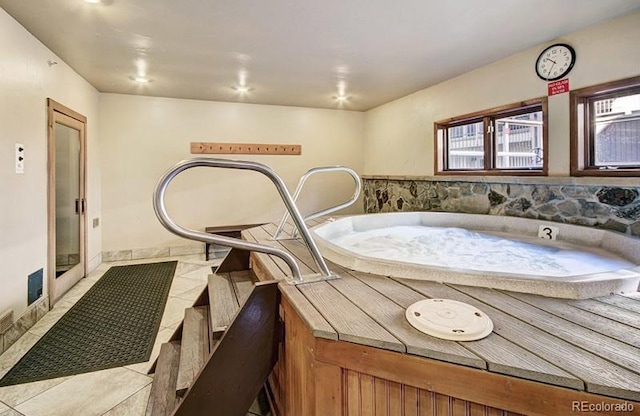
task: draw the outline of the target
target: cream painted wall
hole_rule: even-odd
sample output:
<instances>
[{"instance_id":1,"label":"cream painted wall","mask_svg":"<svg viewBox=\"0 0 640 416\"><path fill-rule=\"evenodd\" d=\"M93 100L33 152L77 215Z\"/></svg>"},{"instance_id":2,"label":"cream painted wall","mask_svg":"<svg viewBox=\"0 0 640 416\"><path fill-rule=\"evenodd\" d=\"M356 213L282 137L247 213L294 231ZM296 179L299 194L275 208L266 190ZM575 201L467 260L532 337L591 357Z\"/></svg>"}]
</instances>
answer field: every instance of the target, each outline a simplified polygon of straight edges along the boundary
<instances>
[{"instance_id":1,"label":"cream painted wall","mask_svg":"<svg viewBox=\"0 0 640 416\"><path fill-rule=\"evenodd\" d=\"M302 145L302 156L276 156L248 155L219 157L257 161L269 165L281 175L292 191L300 176L310 168L321 165L346 165L361 173L363 164L363 141L364 113L332 110L160 98L111 94L100 94L100 126L103 184L103 250L109 251L181 245L190 243L163 230L152 211L152 192L159 177L170 167L181 160L197 156L190 154L190 141L223 142L289 143ZM176 221L185 226L203 230L205 226L250 223L279 219L284 209L275 188L267 178L255 172L231 170L196 168L181 174L167 191L167 208ZM302 213L308 213L349 198L353 191L353 183L347 174L332 173L309 179L307 191L300 197ZM362 203L357 203L346 212L362 212Z\"/></svg>"},{"instance_id":2,"label":"cream painted wall","mask_svg":"<svg viewBox=\"0 0 640 416\"><path fill-rule=\"evenodd\" d=\"M613 80L640 75L640 48L637 43L640 38L640 13L635 13L560 38L402 98L368 111L365 123L365 158L364 173L368 175L434 175L434 122L443 119L546 95L548 84L537 77L534 70L534 65L538 55L547 45L560 41L571 44L576 50L577 60L574 68L569 75L570 88L575 89ZM549 176L569 176L569 93L549 97Z\"/></svg>"},{"instance_id":3,"label":"cream painted wall","mask_svg":"<svg viewBox=\"0 0 640 416\"><path fill-rule=\"evenodd\" d=\"M45 269L44 293L46 294L47 246L47 113L46 99L49 97L88 117L88 167L87 184L88 218L100 216L100 175L98 159L97 120L98 92L30 34L2 9L0 9L0 115L0 263L2 267L0 274L0 312L8 308L13 309L17 319L27 308L27 275L41 268ZM88 258L92 259L101 252L101 237L99 229L89 229L88 240ZM25 174L15 174L14 151L15 142L25 144ZM59 64L49 67L47 60L55 60Z\"/></svg>"}]
</instances>

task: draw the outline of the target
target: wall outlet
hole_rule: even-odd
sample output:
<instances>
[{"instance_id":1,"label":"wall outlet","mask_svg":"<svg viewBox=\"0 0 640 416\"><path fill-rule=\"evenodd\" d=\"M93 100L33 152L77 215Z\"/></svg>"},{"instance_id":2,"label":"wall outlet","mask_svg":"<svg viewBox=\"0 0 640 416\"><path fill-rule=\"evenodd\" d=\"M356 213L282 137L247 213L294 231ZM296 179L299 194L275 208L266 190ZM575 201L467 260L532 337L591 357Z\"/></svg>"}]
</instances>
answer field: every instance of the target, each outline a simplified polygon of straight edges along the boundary
<instances>
[{"instance_id":1,"label":"wall outlet","mask_svg":"<svg viewBox=\"0 0 640 416\"><path fill-rule=\"evenodd\" d=\"M15 165L16 173L19 174L23 174L24 172L24 160L25 152L24 145L20 143L16 143L15 146Z\"/></svg>"},{"instance_id":2,"label":"wall outlet","mask_svg":"<svg viewBox=\"0 0 640 416\"><path fill-rule=\"evenodd\" d=\"M93 218L92 223L93 228L97 228L99 225L99 218L97 217L98 218Z\"/></svg>"}]
</instances>

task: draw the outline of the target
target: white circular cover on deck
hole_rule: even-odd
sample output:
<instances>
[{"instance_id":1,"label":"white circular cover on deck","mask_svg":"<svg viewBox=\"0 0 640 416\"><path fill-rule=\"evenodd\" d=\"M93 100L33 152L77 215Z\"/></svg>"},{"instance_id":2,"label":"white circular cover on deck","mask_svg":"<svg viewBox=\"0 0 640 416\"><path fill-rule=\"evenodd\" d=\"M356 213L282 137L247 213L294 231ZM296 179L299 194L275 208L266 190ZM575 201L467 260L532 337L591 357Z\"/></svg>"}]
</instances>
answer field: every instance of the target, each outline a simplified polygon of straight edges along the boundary
<instances>
[{"instance_id":1,"label":"white circular cover on deck","mask_svg":"<svg viewBox=\"0 0 640 416\"><path fill-rule=\"evenodd\" d=\"M410 324L420 331L429 335L447 340L464 341L478 340L489 335L493 329L493 323L488 316L473 306L457 301L445 299L427 299L414 303L406 309L406 317Z\"/></svg>"}]
</instances>

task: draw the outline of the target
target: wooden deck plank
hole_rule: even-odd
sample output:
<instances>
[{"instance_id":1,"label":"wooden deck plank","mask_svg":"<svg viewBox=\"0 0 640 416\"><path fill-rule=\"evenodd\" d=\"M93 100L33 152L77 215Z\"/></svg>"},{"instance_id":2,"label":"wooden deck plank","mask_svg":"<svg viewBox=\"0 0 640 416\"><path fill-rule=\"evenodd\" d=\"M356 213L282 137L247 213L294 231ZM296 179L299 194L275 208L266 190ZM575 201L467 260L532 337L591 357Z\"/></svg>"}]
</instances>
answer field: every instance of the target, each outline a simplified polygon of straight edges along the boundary
<instances>
[{"instance_id":1,"label":"wooden deck plank","mask_svg":"<svg viewBox=\"0 0 640 416\"><path fill-rule=\"evenodd\" d=\"M634 328L630 326L578 308L570 304L565 300L544 297L538 295L510 292L502 292L515 298L525 302L547 312L552 313L564 319L595 331L607 336L640 348L640 329Z\"/></svg>"},{"instance_id":2,"label":"wooden deck plank","mask_svg":"<svg viewBox=\"0 0 640 416\"><path fill-rule=\"evenodd\" d=\"M581 380L523 348L495 333L481 340L459 344L487 362L487 368L494 372L577 389L584 389L584 384ZM425 296L394 280L387 277L359 272L350 272L357 278L391 299L405 309L415 302L425 299ZM460 345L454 342L429 337L446 345ZM408 344L408 352L413 353ZM424 338L428 335L421 334Z\"/></svg>"},{"instance_id":3,"label":"wooden deck plank","mask_svg":"<svg viewBox=\"0 0 640 416\"><path fill-rule=\"evenodd\" d=\"M287 240L279 240L278 243L280 247L288 251L298 259L299 266L303 275L318 273L319 269L312 257L308 249L301 239L289 239ZM254 234L257 238L268 239L272 237L269 230L270 226L268 223L263 226L259 230L255 230Z\"/></svg>"},{"instance_id":4,"label":"wooden deck plank","mask_svg":"<svg viewBox=\"0 0 640 416\"><path fill-rule=\"evenodd\" d=\"M637 314L640 314L640 301L628 297L617 295L608 296L595 298L595 300L624 309L631 311Z\"/></svg>"},{"instance_id":5,"label":"wooden deck plank","mask_svg":"<svg viewBox=\"0 0 640 416\"><path fill-rule=\"evenodd\" d=\"M254 283L254 273L251 271L240 271L236 272L231 272L229 276L235 296L239 305L243 304L251 293Z\"/></svg>"},{"instance_id":6,"label":"wooden deck plank","mask_svg":"<svg viewBox=\"0 0 640 416\"><path fill-rule=\"evenodd\" d=\"M624 367L633 372L640 374L640 349L634 347L573 323L541 310L519 300L494 290L486 288L456 286L463 292L510 315L515 316L531 325L583 349Z\"/></svg>"},{"instance_id":7,"label":"wooden deck plank","mask_svg":"<svg viewBox=\"0 0 640 416\"><path fill-rule=\"evenodd\" d=\"M338 333L334 328L318 311L300 291L294 286L284 281L279 284L280 291L287 299L299 315L308 326L315 337L338 340ZM284 270L290 271L288 267L280 258L256 252L252 253L258 263L258 267L265 267L269 274L277 278L277 280L284 280L286 276ZM281 244L270 240L271 234L267 233L261 226L250 230L246 230L246 237L252 241L261 243L265 243L268 241L273 245L283 248Z\"/></svg>"},{"instance_id":8,"label":"wooden deck plank","mask_svg":"<svg viewBox=\"0 0 640 416\"><path fill-rule=\"evenodd\" d=\"M271 240L271 236L265 233L262 227L257 227L243 231L243 235L251 236L255 241L261 244L279 248L282 248L281 244L277 241ZM269 255L267 254L254 252L253 254L261 258L269 258L273 262L283 271L276 276L282 275L290 277L292 276L290 269L286 262L282 259L276 256ZM268 263L265 259L265 264L269 264ZM276 280L280 280L276 277Z\"/></svg>"},{"instance_id":9,"label":"wooden deck plank","mask_svg":"<svg viewBox=\"0 0 640 416\"><path fill-rule=\"evenodd\" d=\"M582 379L585 383L587 391L636 401L640 400L640 379L639 375L614 364L596 355L583 350L563 340L553 336L520 320L500 311L485 303L479 301L449 286L429 281L403 280L403 283L431 298L447 298L471 304L488 314L494 323L494 332L519 345L564 370Z\"/></svg>"},{"instance_id":10,"label":"wooden deck plank","mask_svg":"<svg viewBox=\"0 0 640 416\"><path fill-rule=\"evenodd\" d=\"M284 262L277 264L273 257L263 253L255 252L251 252L251 258L258 263L252 266L253 271L257 275L259 279L265 280L267 278L277 280L284 280L287 276L284 270L288 270L288 268ZM262 243L252 234L251 229L242 231L242 238L251 242ZM263 272L269 276L262 276Z\"/></svg>"},{"instance_id":11,"label":"wooden deck plank","mask_svg":"<svg viewBox=\"0 0 640 416\"><path fill-rule=\"evenodd\" d=\"M256 264L252 264L252 268L259 280L276 280L280 281L285 280L289 277L286 274L271 257L263 253L251 252L251 258Z\"/></svg>"},{"instance_id":12,"label":"wooden deck plank","mask_svg":"<svg viewBox=\"0 0 640 416\"><path fill-rule=\"evenodd\" d=\"M189 308L185 310L185 314L180 353L180 361L176 386L176 391L178 396L182 396L193 382L198 373L204 365L209 354L210 349L209 340L209 308L205 306Z\"/></svg>"},{"instance_id":13,"label":"wooden deck plank","mask_svg":"<svg viewBox=\"0 0 640 416\"><path fill-rule=\"evenodd\" d=\"M371 317L364 312L350 300L341 294L327 282L318 282L314 283L298 285L297 289L306 297L337 332L339 339L360 344L390 349L390 350L406 352L406 346ZM298 240L284 240L280 243L299 260L301 269L314 271L308 266L311 264L316 267L307 248Z\"/></svg>"},{"instance_id":14,"label":"wooden deck plank","mask_svg":"<svg viewBox=\"0 0 640 416\"><path fill-rule=\"evenodd\" d=\"M319 269L312 257L310 252L301 240L283 240L281 242L283 247L296 257L301 265L301 269L303 266L308 273L318 273Z\"/></svg>"},{"instance_id":15,"label":"wooden deck plank","mask_svg":"<svg viewBox=\"0 0 640 416\"><path fill-rule=\"evenodd\" d=\"M341 271L341 279L328 281L331 285L382 326L406 345L408 353L479 368L486 368L485 361L460 345L454 342L441 340L421 333L409 324L405 317L405 309L392 301L380 293L344 271Z\"/></svg>"},{"instance_id":16,"label":"wooden deck plank","mask_svg":"<svg viewBox=\"0 0 640 416\"><path fill-rule=\"evenodd\" d=\"M640 292L636 291L637 292L633 292L621 294L619 295L622 296L628 299L634 300L640 302Z\"/></svg>"},{"instance_id":17,"label":"wooden deck plank","mask_svg":"<svg viewBox=\"0 0 640 416\"><path fill-rule=\"evenodd\" d=\"M572 300L567 303L578 308L604 317L636 328L640 330L640 315L632 312L626 309L620 308L616 306L604 303L591 299L585 299L581 300Z\"/></svg>"},{"instance_id":18,"label":"wooden deck plank","mask_svg":"<svg viewBox=\"0 0 640 416\"><path fill-rule=\"evenodd\" d=\"M148 403L146 411L146 416L167 416L172 414L178 402L178 398L176 395L176 385L180 356L180 341L173 341L162 344L160 352Z\"/></svg>"},{"instance_id":19,"label":"wooden deck plank","mask_svg":"<svg viewBox=\"0 0 640 416\"><path fill-rule=\"evenodd\" d=\"M326 282L317 282L297 286L298 290L313 304L337 332L340 340L396 351L406 352L406 346L334 288Z\"/></svg>"},{"instance_id":20,"label":"wooden deck plank","mask_svg":"<svg viewBox=\"0 0 640 416\"><path fill-rule=\"evenodd\" d=\"M303 248L303 251L306 250L306 254L302 254L310 257L310 253L303 244L301 240L294 240L292 239L275 241L271 240L272 236L267 230L271 224L266 224L251 230L253 234L262 243L288 251L287 246L289 244L296 244ZM313 261L306 262L304 261L294 253L291 253L300 260L298 262L302 275L317 273L317 267ZM285 265L285 270L289 271L288 267L284 261L281 262ZM272 256L279 260L276 256Z\"/></svg>"},{"instance_id":21,"label":"wooden deck plank","mask_svg":"<svg viewBox=\"0 0 640 416\"><path fill-rule=\"evenodd\" d=\"M285 225L284 224L281 234L280 232L279 240L290 239L294 238L291 235L293 231L293 224L290 218ZM271 235L275 235L275 231L277 230L277 226L275 223L271 223L267 225L269 225L273 232L272 231ZM279 225L279 220L278 223Z\"/></svg>"},{"instance_id":22,"label":"wooden deck plank","mask_svg":"<svg viewBox=\"0 0 640 416\"><path fill-rule=\"evenodd\" d=\"M214 334L218 334L226 330L239 308L238 303L232 288L228 273L209 275L208 282L208 287L210 303L210 314L211 330Z\"/></svg>"},{"instance_id":23,"label":"wooden deck plank","mask_svg":"<svg viewBox=\"0 0 640 416\"><path fill-rule=\"evenodd\" d=\"M280 237L280 239L286 240L287 239L293 239L292 235L294 228L294 224L291 218L289 218L282 230ZM264 224L265 229L268 231L271 236L275 235L277 228L277 224L273 223ZM309 229L324 222L324 220L314 219L306 221L307 226ZM298 232L295 239L301 239L300 232Z\"/></svg>"},{"instance_id":24,"label":"wooden deck plank","mask_svg":"<svg viewBox=\"0 0 640 416\"><path fill-rule=\"evenodd\" d=\"M279 286L280 291L287 299L298 314L307 325L315 337L338 340L338 333L296 287L285 282L281 282ZM285 275L282 269L275 261L273 256L254 252L252 254L258 263L257 267L264 267L268 272L279 280L284 280ZM263 242L257 239L252 232L254 229L246 231L245 237L255 242ZM282 266L288 270L288 266L285 264ZM265 238L264 234L259 234Z\"/></svg>"},{"instance_id":25,"label":"wooden deck plank","mask_svg":"<svg viewBox=\"0 0 640 416\"><path fill-rule=\"evenodd\" d=\"M312 303L294 286L281 282L279 288L284 297L286 297L296 312L306 324L315 337L337 340L339 335L334 328L318 311Z\"/></svg>"}]
</instances>

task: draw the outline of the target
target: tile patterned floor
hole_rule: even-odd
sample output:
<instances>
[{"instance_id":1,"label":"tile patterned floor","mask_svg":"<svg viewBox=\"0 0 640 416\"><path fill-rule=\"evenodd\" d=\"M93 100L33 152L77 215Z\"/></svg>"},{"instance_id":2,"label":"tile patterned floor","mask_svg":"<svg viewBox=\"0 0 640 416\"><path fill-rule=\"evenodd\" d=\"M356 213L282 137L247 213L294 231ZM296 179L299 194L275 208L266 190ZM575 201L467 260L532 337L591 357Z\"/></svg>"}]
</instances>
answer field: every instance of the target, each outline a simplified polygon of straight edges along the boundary
<instances>
[{"instance_id":1,"label":"tile patterned floor","mask_svg":"<svg viewBox=\"0 0 640 416\"><path fill-rule=\"evenodd\" d=\"M144 416L153 378L147 373L159 353L160 345L167 341L182 320L185 307L190 307L205 286L212 268L220 260L204 261L204 254L140 260L103 263L75 286L38 322L0 357L0 377L6 373L74 303L78 301L90 287L98 281L111 266L135 264L173 260L177 260L178 264L150 361L123 367L66 377L0 388L0 416L65 416L72 415L95 416ZM246 416L269 416L268 408L259 396Z\"/></svg>"}]
</instances>

